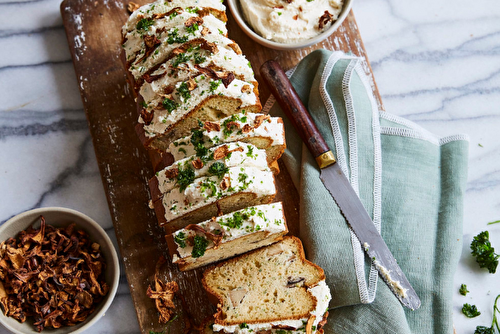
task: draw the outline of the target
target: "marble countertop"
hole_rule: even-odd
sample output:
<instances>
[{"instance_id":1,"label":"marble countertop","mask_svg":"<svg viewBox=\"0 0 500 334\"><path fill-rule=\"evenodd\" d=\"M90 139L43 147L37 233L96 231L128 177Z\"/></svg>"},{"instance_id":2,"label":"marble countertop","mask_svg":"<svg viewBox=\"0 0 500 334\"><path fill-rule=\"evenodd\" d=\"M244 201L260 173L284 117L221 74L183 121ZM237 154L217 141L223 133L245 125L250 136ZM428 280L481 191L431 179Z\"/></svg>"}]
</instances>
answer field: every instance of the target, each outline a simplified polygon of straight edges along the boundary
<instances>
[{"instance_id":1,"label":"marble countertop","mask_svg":"<svg viewBox=\"0 0 500 334\"><path fill-rule=\"evenodd\" d=\"M387 111L412 120L439 136L466 133L470 136L469 174L465 205L463 251L453 285L456 289L453 312L457 333L473 333L476 325L490 325L493 300L500 292L499 273L492 275L478 268L470 254L469 246L473 236L488 228L492 243L500 252L500 224L487 226L488 222L500 220L500 6L497 0L474 2L459 0L433 1L355 0L353 8L369 57ZM0 204L0 224L22 211L45 206L63 206L81 211L100 222L115 242L114 232L100 177L59 10L60 0L0 0L0 188L2 192ZM139 329L124 273L117 295L106 315L86 333L138 333ZM475 304L483 315L470 320L460 313L464 302ZM466 283L471 293L465 297L458 295L460 283ZM0 328L0 333L7 333L6 329Z\"/></svg>"}]
</instances>

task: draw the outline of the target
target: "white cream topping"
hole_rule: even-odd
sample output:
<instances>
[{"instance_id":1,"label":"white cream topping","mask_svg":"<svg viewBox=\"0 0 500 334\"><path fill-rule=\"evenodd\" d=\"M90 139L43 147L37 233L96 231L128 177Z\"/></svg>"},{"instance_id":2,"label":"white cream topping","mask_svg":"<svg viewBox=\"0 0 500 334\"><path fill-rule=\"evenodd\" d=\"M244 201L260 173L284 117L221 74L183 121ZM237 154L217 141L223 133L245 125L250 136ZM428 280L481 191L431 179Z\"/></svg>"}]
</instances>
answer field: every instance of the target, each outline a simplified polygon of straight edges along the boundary
<instances>
[{"instance_id":1,"label":"white cream topping","mask_svg":"<svg viewBox=\"0 0 500 334\"><path fill-rule=\"evenodd\" d=\"M143 18L151 18L155 14L162 14L168 12L174 8L179 7L183 8L190 7L196 7L200 8L204 7L213 8L221 11L225 11L225 7L220 0L191 0L188 2L184 0L174 0L170 1L166 0L161 0L142 6L137 10L132 13L126 23L122 29L122 34L125 35L129 31L135 29L138 22Z\"/></svg>"},{"instance_id":2,"label":"white cream topping","mask_svg":"<svg viewBox=\"0 0 500 334\"><path fill-rule=\"evenodd\" d=\"M218 131L213 130L209 131L202 129L204 146L209 147L222 143L235 141L250 137L265 137L272 139L272 146L284 144L284 123L278 122L279 118L273 117L265 121L258 127L254 129L255 119L258 115L263 116L263 114L245 113L240 113L225 118L216 123L221 124L221 129ZM196 153L191 140L191 136L187 136L179 139L171 143L167 151L172 154L175 160L183 159ZM223 125L226 120L233 120L240 126L235 128L229 133L224 129ZM240 130L247 124L253 129L250 132L244 133Z\"/></svg>"},{"instance_id":3,"label":"white cream topping","mask_svg":"<svg viewBox=\"0 0 500 334\"><path fill-rule=\"evenodd\" d=\"M214 324L213 328L215 332L221 331L225 333L246 334L254 333L260 330L264 331L269 330L273 333L277 333L280 329L272 329L273 326L285 326L295 328L295 330L287 331L287 334L303 334L305 331L305 326L308 320L307 317L303 319L295 320L288 320L266 323L246 324L245 328L242 328L238 325L225 326ZM317 304L315 309L310 314L316 316L313 326L317 328L318 323L322 320L323 316L327 310L331 297L330 291L324 280L308 290L317 300ZM312 333L316 333L315 329Z\"/></svg>"},{"instance_id":4,"label":"white cream topping","mask_svg":"<svg viewBox=\"0 0 500 334\"><path fill-rule=\"evenodd\" d=\"M162 202L165 208L165 218L167 222L186 214L199 208L215 202L219 199L241 192L255 193L258 197L276 194L276 189L272 172L268 171L263 171L257 168L249 167L231 167L222 179L216 176L204 177L200 177L182 191L178 187L173 189L164 195ZM224 183L227 187L220 186Z\"/></svg>"},{"instance_id":5,"label":"white cream topping","mask_svg":"<svg viewBox=\"0 0 500 334\"><path fill-rule=\"evenodd\" d=\"M211 96L222 96L237 99L241 101L240 108L256 104L257 98L253 91L253 85L235 78L226 88L221 80L214 80L205 76L200 76L196 78L196 86L193 90L189 91L188 95L182 93L187 89L187 82L181 82L177 83L172 94L172 100L179 106L171 112L164 109L159 110L155 109L152 121L149 125L144 125L146 136L150 138L160 134L164 133L169 126L179 121L183 116L187 114L207 98ZM156 105L162 101L162 97L159 96L152 100L151 104ZM242 88L247 85L251 87L250 93L242 92ZM144 123L142 116L139 116L138 123Z\"/></svg>"},{"instance_id":6,"label":"white cream topping","mask_svg":"<svg viewBox=\"0 0 500 334\"><path fill-rule=\"evenodd\" d=\"M294 0L289 3L282 0L240 0L241 4L246 20L256 32L265 38L274 41L282 43L294 43L306 40L316 36L330 26L332 22L327 23L321 30L319 26L320 17L327 11L333 16L333 21L337 19L342 9L342 0Z\"/></svg>"},{"instance_id":7,"label":"white cream topping","mask_svg":"<svg viewBox=\"0 0 500 334\"><path fill-rule=\"evenodd\" d=\"M218 48L218 52L210 55L209 52L204 50L192 52L193 53L199 53L207 59L197 65L203 67L208 67L210 64L222 68L226 71L232 72L236 75L243 76L244 81L255 81L253 70L247 58L243 55L239 55L232 49L222 48ZM177 71L175 73L175 78L177 81L181 81L193 76L193 74L199 72L195 67L194 59L193 58L179 66ZM152 73L153 76L160 75L166 72L169 73L172 71L171 63L175 60L170 60L162 65ZM147 81L144 85L148 84Z\"/></svg>"},{"instance_id":8,"label":"white cream topping","mask_svg":"<svg viewBox=\"0 0 500 334\"><path fill-rule=\"evenodd\" d=\"M234 167L252 167L264 170L269 171L267 163L265 150L258 149L254 145L240 142L233 142L235 143L223 144L209 149L206 157L201 157L202 161L205 160L202 168L198 169L194 168L192 162L200 157L196 155L175 162L171 165L158 172L156 176L158 180L158 187L161 193L165 193L174 188L177 184L177 177L171 178L167 177L168 172L174 169L184 170L187 168L191 168L194 172L195 178L210 175L210 168L213 164L218 162L223 163L225 167L229 168ZM231 153L222 159L214 160L213 155L221 146L227 146L227 148Z\"/></svg>"},{"instance_id":9,"label":"white cream topping","mask_svg":"<svg viewBox=\"0 0 500 334\"><path fill-rule=\"evenodd\" d=\"M225 243L243 236L262 231L266 231L272 234L281 232L286 230L285 219L284 220L282 202L274 203L250 207L228 214L216 218L215 222L210 220L197 224L209 232L219 234L223 229L223 238L221 243ZM183 229L173 233L174 241L176 236L184 240L190 236L203 233ZM181 259L190 256L194 247L186 243L186 246L183 248L178 245L177 250ZM214 248L214 244L210 240L206 249Z\"/></svg>"},{"instance_id":10,"label":"white cream topping","mask_svg":"<svg viewBox=\"0 0 500 334\"><path fill-rule=\"evenodd\" d=\"M169 28L164 31L157 37L161 43L147 58L143 59L143 55L145 51L145 44L143 38L136 32L130 34L136 34L136 38L125 41L125 50L142 50L137 56L132 52L127 57L131 57L128 61L135 59L129 69L130 73L137 79L154 67L162 62L170 55L171 51L188 41L198 38L202 38L209 42L221 47L226 47L234 42L226 37L227 31L225 23L210 15L203 17L203 24L198 26L197 30L187 31L190 29L184 25L185 20L183 20L176 25L167 24ZM159 28L166 22L170 23L168 18L155 20L160 27L153 26L149 27L148 34L154 35ZM201 33L204 27L208 28L209 33L203 37ZM174 37L184 38L179 44ZM173 43L169 43L170 37L174 38ZM171 21L177 21L178 16ZM194 13L190 16L196 16Z\"/></svg>"},{"instance_id":11,"label":"white cream topping","mask_svg":"<svg viewBox=\"0 0 500 334\"><path fill-rule=\"evenodd\" d=\"M390 274L391 271L381 265L379 261L375 259L373 263L380 273L386 282L393 291L403 298L406 298L408 289L406 289L401 285L400 281L392 279L391 275Z\"/></svg>"}]
</instances>

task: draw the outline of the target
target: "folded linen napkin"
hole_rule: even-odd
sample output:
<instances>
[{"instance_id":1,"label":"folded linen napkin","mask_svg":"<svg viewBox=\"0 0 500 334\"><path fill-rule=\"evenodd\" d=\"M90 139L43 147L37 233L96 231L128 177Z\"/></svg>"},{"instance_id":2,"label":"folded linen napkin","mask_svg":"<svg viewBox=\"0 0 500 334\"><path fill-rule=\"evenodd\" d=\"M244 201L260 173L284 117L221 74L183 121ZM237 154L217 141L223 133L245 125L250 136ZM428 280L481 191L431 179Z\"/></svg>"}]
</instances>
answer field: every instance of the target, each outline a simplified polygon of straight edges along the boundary
<instances>
[{"instance_id":1,"label":"folded linen napkin","mask_svg":"<svg viewBox=\"0 0 500 334\"><path fill-rule=\"evenodd\" d=\"M361 245L346 223L337 206L319 179L319 170L314 159L272 98L265 104L270 114L284 117L287 136L287 149L283 159L300 194L300 236L304 243L308 258L325 269L327 282L331 289L333 298L330 304L330 314L325 333L395 333L399 334L452 333L452 283L461 250L463 200L467 174L468 138L464 134L440 139L413 123L380 110L374 99L369 76L365 73L366 63L361 59L338 52L318 50L305 57L290 75L292 83L361 200L422 302L421 308L415 311L405 310L383 281L379 279L377 271L364 254Z\"/></svg>"}]
</instances>

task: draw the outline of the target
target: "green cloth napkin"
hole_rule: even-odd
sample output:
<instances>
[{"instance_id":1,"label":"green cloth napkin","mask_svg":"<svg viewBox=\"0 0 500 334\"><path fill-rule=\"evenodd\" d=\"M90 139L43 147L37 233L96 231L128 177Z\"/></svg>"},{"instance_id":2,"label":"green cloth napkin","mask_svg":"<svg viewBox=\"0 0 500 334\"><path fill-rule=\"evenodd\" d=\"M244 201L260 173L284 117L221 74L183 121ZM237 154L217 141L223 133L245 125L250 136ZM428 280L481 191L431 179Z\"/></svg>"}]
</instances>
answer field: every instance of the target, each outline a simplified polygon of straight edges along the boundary
<instances>
[{"instance_id":1,"label":"green cloth napkin","mask_svg":"<svg viewBox=\"0 0 500 334\"><path fill-rule=\"evenodd\" d=\"M468 136L460 135L439 139L412 122L379 110L372 93L370 77L366 73L366 63L361 59L338 52L318 50L305 57L291 74L292 83L361 200L422 302L421 309L411 311L402 307L365 255L359 242L349 228L335 203L319 179L319 170L315 161L277 104L270 101L265 105L271 114L284 117L286 130L287 146L283 159L300 194L300 233L309 259L325 269L327 283L332 291L328 323L324 333L395 333L399 334L452 333L452 284L461 249L463 202L467 174Z\"/></svg>"}]
</instances>

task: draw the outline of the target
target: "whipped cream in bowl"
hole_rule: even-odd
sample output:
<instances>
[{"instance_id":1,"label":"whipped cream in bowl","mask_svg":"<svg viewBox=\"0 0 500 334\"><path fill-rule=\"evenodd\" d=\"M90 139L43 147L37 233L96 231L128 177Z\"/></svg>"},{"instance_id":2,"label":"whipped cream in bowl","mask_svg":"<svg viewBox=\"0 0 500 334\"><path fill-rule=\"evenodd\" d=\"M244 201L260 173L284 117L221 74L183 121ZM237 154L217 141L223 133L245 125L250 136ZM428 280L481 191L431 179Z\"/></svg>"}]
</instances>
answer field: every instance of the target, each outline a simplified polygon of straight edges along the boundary
<instances>
[{"instance_id":1,"label":"whipped cream in bowl","mask_svg":"<svg viewBox=\"0 0 500 334\"><path fill-rule=\"evenodd\" d=\"M280 50L292 50L304 48L320 42L330 36L342 23L350 11L352 0L228 0L228 5L237 23L246 34L255 41L267 47Z\"/></svg>"}]
</instances>

